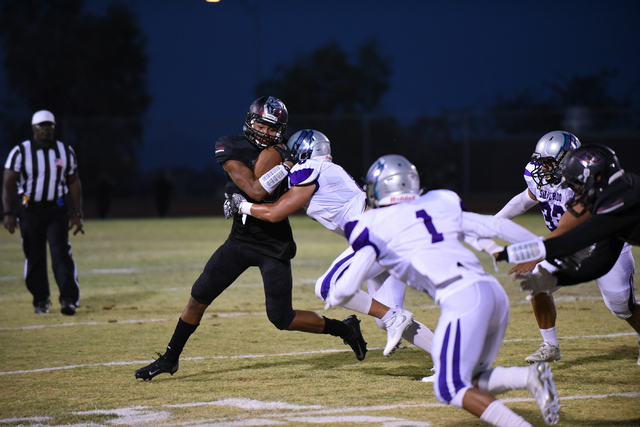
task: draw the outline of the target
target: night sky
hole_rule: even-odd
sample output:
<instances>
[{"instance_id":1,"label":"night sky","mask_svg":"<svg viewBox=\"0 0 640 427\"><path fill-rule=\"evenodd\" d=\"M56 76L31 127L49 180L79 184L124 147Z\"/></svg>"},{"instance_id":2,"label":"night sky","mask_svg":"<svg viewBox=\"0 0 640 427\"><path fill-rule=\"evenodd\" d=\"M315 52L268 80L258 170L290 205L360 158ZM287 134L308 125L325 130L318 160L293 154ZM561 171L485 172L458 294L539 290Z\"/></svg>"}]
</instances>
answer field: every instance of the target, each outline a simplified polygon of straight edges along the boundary
<instances>
[{"instance_id":1,"label":"night sky","mask_svg":"<svg viewBox=\"0 0 640 427\"><path fill-rule=\"evenodd\" d=\"M290 64L296 56L309 53L331 41L337 41L349 54L373 37L380 42L381 53L391 59L391 86L381 103L379 112L394 114L409 122L418 113L436 113L443 109L482 108L493 103L498 95L508 96L525 89L542 92L548 84L563 82L576 75L592 75L606 67L619 73L611 82L611 94L620 97L631 92L636 100L640 100L640 3L636 0L602 1L577 0L557 1L436 1L294 0L222 0L216 4L202 0L122 0L137 14L140 26L148 39L147 52L149 58L148 87L154 100L147 113L146 142L141 152L144 170L170 165L183 165L200 168L213 163L213 142L223 134L240 133L246 111L255 97L253 91L257 77L267 78L277 64ZM85 0L88 10L101 14L110 0Z\"/></svg>"}]
</instances>

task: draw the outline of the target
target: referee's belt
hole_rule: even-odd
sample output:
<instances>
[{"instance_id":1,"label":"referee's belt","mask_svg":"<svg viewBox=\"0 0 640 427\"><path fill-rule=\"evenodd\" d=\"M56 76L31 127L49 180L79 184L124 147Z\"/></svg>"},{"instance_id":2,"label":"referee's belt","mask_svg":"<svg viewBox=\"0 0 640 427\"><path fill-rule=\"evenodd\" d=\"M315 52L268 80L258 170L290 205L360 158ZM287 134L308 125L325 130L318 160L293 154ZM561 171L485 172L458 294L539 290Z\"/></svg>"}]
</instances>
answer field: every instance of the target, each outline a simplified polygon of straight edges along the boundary
<instances>
[{"instance_id":1,"label":"referee's belt","mask_svg":"<svg viewBox=\"0 0 640 427\"><path fill-rule=\"evenodd\" d=\"M64 206L64 199L60 198L52 201L36 201L30 200L30 198L26 196L23 196L23 205L26 207L35 207L40 208L56 206Z\"/></svg>"}]
</instances>

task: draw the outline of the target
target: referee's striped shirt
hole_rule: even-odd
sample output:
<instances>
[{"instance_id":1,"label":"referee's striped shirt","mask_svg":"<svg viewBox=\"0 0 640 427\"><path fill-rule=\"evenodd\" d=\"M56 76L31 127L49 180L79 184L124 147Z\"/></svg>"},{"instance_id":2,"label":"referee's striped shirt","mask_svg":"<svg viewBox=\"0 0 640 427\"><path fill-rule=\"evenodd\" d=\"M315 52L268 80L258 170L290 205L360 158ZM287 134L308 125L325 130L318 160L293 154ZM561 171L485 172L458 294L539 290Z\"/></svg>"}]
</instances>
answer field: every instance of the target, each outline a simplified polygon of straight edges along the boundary
<instances>
[{"instance_id":1,"label":"referee's striped shirt","mask_svg":"<svg viewBox=\"0 0 640 427\"><path fill-rule=\"evenodd\" d=\"M28 140L21 143L12 149L5 164L5 168L21 173L18 183L18 194L27 197L32 201L36 202L55 201L64 197L69 192L66 180L67 176L74 175L77 171L77 158L72 147L58 140L47 149L39 148L35 142Z\"/></svg>"}]
</instances>

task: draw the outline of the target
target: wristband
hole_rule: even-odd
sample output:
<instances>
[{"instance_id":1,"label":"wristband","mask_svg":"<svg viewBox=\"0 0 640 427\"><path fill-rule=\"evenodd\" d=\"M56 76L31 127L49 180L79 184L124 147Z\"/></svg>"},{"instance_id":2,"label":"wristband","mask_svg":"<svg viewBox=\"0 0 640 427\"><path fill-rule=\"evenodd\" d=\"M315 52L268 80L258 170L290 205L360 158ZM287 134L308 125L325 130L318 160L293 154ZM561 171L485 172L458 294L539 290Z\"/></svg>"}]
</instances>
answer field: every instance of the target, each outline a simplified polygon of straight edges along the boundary
<instances>
[{"instance_id":1,"label":"wristband","mask_svg":"<svg viewBox=\"0 0 640 427\"><path fill-rule=\"evenodd\" d=\"M72 217L78 217L78 218L82 219L84 218L83 213L80 212L80 213L77 212L72 214Z\"/></svg>"},{"instance_id":2,"label":"wristband","mask_svg":"<svg viewBox=\"0 0 640 427\"><path fill-rule=\"evenodd\" d=\"M251 213L251 208L253 205L253 203L247 202L246 201L241 203L240 204L238 207L238 212L241 214L246 215L250 215Z\"/></svg>"},{"instance_id":3,"label":"wristband","mask_svg":"<svg viewBox=\"0 0 640 427\"><path fill-rule=\"evenodd\" d=\"M531 261L540 261L546 258L546 249L542 238L508 245L506 249L508 257L508 262L518 264Z\"/></svg>"},{"instance_id":4,"label":"wristband","mask_svg":"<svg viewBox=\"0 0 640 427\"><path fill-rule=\"evenodd\" d=\"M263 176L258 179L263 188L270 194L274 191L277 186L286 178L288 174L286 169L282 164L277 165L270 170L266 172Z\"/></svg>"}]
</instances>

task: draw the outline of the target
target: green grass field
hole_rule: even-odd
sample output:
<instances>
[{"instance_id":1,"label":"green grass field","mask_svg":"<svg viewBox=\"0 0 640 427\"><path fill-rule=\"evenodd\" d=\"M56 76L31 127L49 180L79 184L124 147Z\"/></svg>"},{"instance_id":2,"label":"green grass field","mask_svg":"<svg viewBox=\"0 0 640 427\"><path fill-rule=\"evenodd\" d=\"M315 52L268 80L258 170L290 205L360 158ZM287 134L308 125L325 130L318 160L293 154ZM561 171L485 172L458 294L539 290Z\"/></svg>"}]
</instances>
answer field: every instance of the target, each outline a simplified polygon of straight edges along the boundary
<instances>
[{"instance_id":1,"label":"green grass field","mask_svg":"<svg viewBox=\"0 0 640 427\"><path fill-rule=\"evenodd\" d=\"M149 363L158 351L163 353L188 298L191 285L212 253L226 238L231 224L222 218L166 219L86 221L86 235L70 237L81 283L81 306L74 318L60 315L57 289L50 273L53 305L51 314L35 315L22 276L24 259L18 234L0 233L0 426L26 425L109 426L113 425L196 426L373 426L378 427L475 426L486 425L461 409L438 404L431 385L419 381L432 367L431 357L413 346L404 346L389 358L381 355L387 337L371 318L359 315L370 352L364 361L358 362L348 347L334 337L276 330L266 318L258 269L249 270L211 306L183 352L179 371L173 376L161 375L149 383L134 379L134 370ZM615 318L604 305L595 282L559 290L556 294L562 360L552 366L562 405L560 426L640 426L640 372L637 337L625 321ZM346 242L305 217L293 217L292 223L299 251L293 262L294 308L314 310L339 320L353 313L338 308L323 313L323 302L315 297L314 282L346 246ZM506 366L525 366L524 358L539 346L540 336L529 302L506 273L510 267L504 263L496 275L509 294L512 312L504 343L495 364ZM405 305L426 325L434 329L440 311L426 295L409 289ZM510 392L500 396L507 405L536 426L544 425L534 400L525 392ZM518 222L540 235L547 235L541 217L537 215L519 217ZM493 272L488 256L479 254L488 272ZM640 251L634 247L635 258L640 260Z\"/></svg>"}]
</instances>

